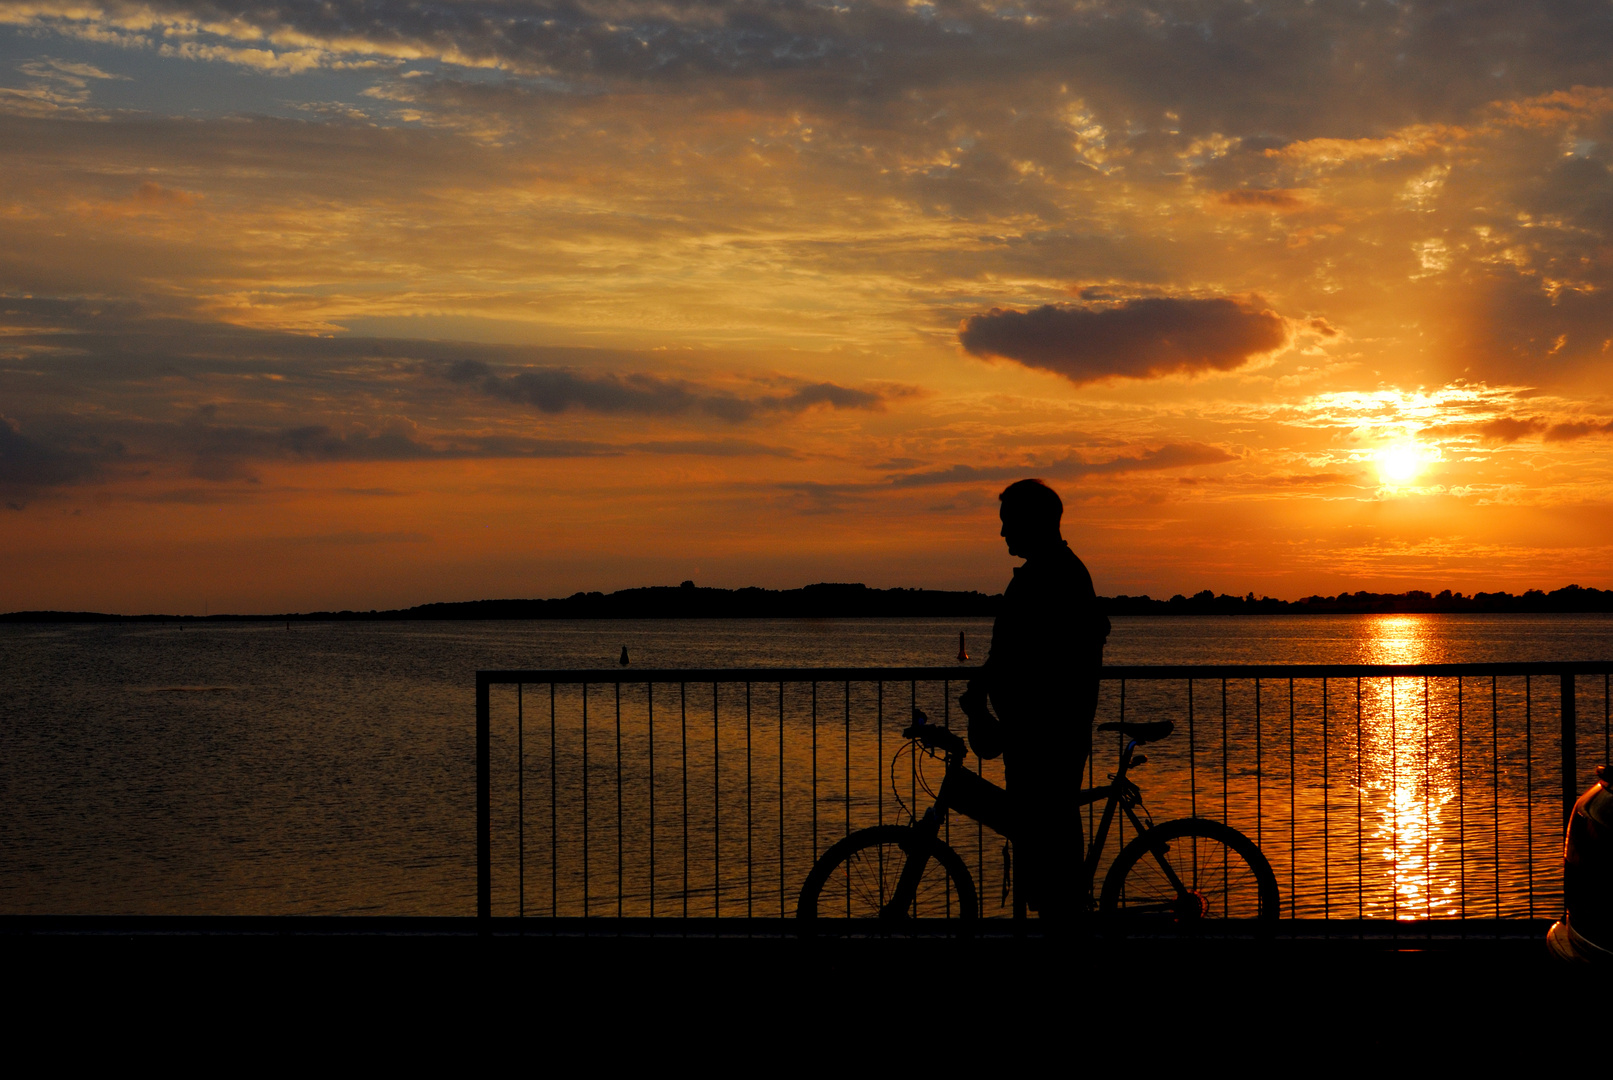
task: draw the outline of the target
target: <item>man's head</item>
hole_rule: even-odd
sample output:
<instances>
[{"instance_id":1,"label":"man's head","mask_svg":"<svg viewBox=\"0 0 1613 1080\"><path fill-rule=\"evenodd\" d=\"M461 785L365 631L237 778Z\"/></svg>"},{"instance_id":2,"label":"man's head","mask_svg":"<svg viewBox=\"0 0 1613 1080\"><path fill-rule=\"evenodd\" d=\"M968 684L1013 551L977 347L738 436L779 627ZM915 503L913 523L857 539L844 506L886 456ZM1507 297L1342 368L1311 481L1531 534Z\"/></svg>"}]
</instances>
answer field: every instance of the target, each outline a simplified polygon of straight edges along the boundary
<instances>
[{"instance_id":1,"label":"man's head","mask_svg":"<svg viewBox=\"0 0 1613 1080\"><path fill-rule=\"evenodd\" d=\"M1012 556L1026 558L1063 543L1060 526L1064 506L1058 495L1041 480L1025 479L1013 483L1000 493L1002 529L1001 533Z\"/></svg>"}]
</instances>

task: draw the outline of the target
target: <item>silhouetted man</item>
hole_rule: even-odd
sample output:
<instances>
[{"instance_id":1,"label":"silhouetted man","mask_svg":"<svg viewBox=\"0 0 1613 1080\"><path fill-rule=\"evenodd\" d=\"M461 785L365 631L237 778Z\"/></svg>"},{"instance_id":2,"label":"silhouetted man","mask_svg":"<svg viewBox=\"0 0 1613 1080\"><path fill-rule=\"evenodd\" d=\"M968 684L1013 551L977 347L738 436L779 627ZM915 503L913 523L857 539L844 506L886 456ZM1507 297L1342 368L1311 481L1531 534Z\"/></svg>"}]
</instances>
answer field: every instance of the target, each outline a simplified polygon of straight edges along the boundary
<instances>
[{"instance_id":1,"label":"silhouetted man","mask_svg":"<svg viewBox=\"0 0 1613 1080\"><path fill-rule=\"evenodd\" d=\"M1060 525L1064 506L1056 493L1039 480L1027 479L1012 484L1000 494L1002 531L1010 555L1026 559L1005 590L1002 609L995 621L989 658L959 702L970 719L970 742L981 757L994 757L1000 742L1014 819L1015 882L1021 898L1044 917L1077 916L1085 910L1079 882L1083 834L1074 819L1074 795L1080 789L1091 738L1103 649L1111 624L1098 608L1089 571L1063 540ZM985 706L987 698L1001 724L995 724Z\"/></svg>"}]
</instances>

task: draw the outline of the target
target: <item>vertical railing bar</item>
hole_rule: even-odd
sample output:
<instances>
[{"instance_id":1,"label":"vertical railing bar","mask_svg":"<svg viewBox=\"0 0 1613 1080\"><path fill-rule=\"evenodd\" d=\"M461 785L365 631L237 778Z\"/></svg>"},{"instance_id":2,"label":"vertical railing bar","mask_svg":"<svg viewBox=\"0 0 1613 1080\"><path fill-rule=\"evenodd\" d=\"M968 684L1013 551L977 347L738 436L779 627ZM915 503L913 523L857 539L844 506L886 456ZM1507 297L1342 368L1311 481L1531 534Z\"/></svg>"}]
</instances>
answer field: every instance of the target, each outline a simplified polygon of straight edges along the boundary
<instances>
[{"instance_id":1,"label":"vertical railing bar","mask_svg":"<svg viewBox=\"0 0 1613 1080\"><path fill-rule=\"evenodd\" d=\"M616 796L617 882L617 918L622 919L625 890L622 795L621 713L621 684L619 680L615 685L615 728L616 772L615 782Z\"/></svg>"},{"instance_id":2,"label":"vertical railing bar","mask_svg":"<svg viewBox=\"0 0 1613 1080\"><path fill-rule=\"evenodd\" d=\"M1289 759L1290 815L1289 825L1290 847L1290 910L1291 918L1297 918L1297 822L1295 732L1294 679L1288 678L1289 716Z\"/></svg>"},{"instance_id":3,"label":"vertical railing bar","mask_svg":"<svg viewBox=\"0 0 1613 1080\"><path fill-rule=\"evenodd\" d=\"M682 871L682 914L684 919L688 919L689 893L689 863L688 856L689 834L688 791L687 693L686 683L680 682L680 740L682 843L681 867Z\"/></svg>"},{"instance_id":4,"label":"vertical railing bar","mask_svg":"<svg viewBox=\"0 0 1613 1080\"><path fill-rule=\"evenodd\" d=\"M648 856L649 878L649 917L653 920L655 916L655 903L657 887L655 835L655 773L653 707L653 682L646 682L647 710L648 784Z\"/></svg>"},{"instance_id":5,"label":"vertical railing bar","mask_svg":"<svg viewBox=\"0 0 1613 1080\"><path fill-rule=\"evenodd\" d=\"M1498 743L1498 700L1497 677L1492 674L1492 772L1493 806L1494 904L1498 928L1501 915L1501 897L1500 884L1501 862L1501 847L1499 797L1499 779L1500 765Z\"/></svg>"},{"instance_id":6,"label":"vertical railing bar","mask_svg":"<svg viewBox=\"0 0 1613 1080\"><path fill-rule=\"evenodd\" d=\"M845 784L843 805L844 811L846 835L850 836L851 828L851 716L850 679L845 682L844 695L844 751L843 760Z\"/></svg>"},{"instance_id":7,"label":"vertical railing bar","mask_svg":"<svg viewBox=\"0 0 1613 1080\"><path fill-rule=\"evenodd\" d=\"M1578 796L1577 755L1577 706L1575 677L1571 672L1560 675L1561 774L1562 778L1563 824L1565 831L1572 818L1573 808Z\"/></svg>"},{"instance_id":8,"label":"vertical railing bar","mask_svg":"<svg viewBox=\"0 0 1613 1080\"><path fill-rule=\"evenodd\" d=\"M1263 836L1263 753L1261 728L1262 724L1262 706L1261 679L1257 677L1254 681L1255 703L1256 801L1256 846L1261 847Z\"/></svg>"},{"instance_id":9,"label":"vertical railing bar","mask_svg":"<svg viewBox=\"0 0 1613 1080\"><path fill-rule=\"evenodd\" d=\"M1362 678L1356 677L1356 723L1355 727L1356 741L1356 806L1355 825L1357 856L1356 862L1357 876L1358 920L1364 921L1364 841L1362 820L1364 788L1366 781L1366 772L1363 754L1362 716Z\"/></svg>"},{"instance_id":10,"label":"vertical railing bar","mask_svg":"<svg viewBox=\"0 0 1613 1080\"><path fill-rule=\"evenodd\" d=\"M582 683L582 917L589 918L589 683Z\"/></svg>"},{"instance_id":11,"label":"vertical railing bar","mask_svg":"<svg viewBox=\"0 0 1613 1080\"><path fill-rule=\"evenodd\" d=\"M746 700L746 729L745 738L746 772L746 911L747 919L753 918L753 828L752 821L753 807L752 784L752 715L751 684L748 679L745 684Z\"/></svg>"},{"instance_id":12,"label":"vertical railing bar","mask_svg":"<svg viewBox=\"0 0 1613 1080\"><path fill-rule=\"evenodd\" d=\"M1226 678L1221 676L1221 819L1225 823L1227 818L1226 805L1227 770L1226 757ZM1231 899L1227 894L1231 889L1231 876L1232 872L1231 859L1222 859L1221 864L1221 914L1231 917Z\"/></svg>"},{"instance_id":13,"label":"vertical railing bar","mask_svg":"<svg viewBox=\"0 0 1613 1080\"><path fill-rule=\"evenodd\" d=\"M1227 724L1227 678L1221 677L1221 732L1222 766L1221 770L1222 788L1222 821L1227 821L1229 816L1228 807L1229 767L1228 763L1229 751Z\"/></svg>"},{"instance_id":14,"label":"vertical railing bar","mask_svg":"<svg viewBox=\"0 0 1613 1080\"><path fill-rule=\"evenodd\" d=\"M517 760L518 796L518 917L524 919L524 721L523 683L517 682Z\"/></svg>"},{"instance_id":15,"label":"vertical railing bar","mask_svg":"<svg viewBox=\"0 0 1613 1080\"><path fill-rule=\"evenodd\" d=\"M1190 776L1190 800L1191 816L1197 818L1196 801L1196 744L1194 714L1193 679L1189 678L1187 683L1188 699L1189 756Z\"/></svg>"},{"instance_id":16,"label":"vertical railing bar","mask_svg":"<svg viewBox=\"0 0 1613 1080\"><path fill-rule=\"evenodd\" d=\"M884 679L876 680L876 787L877 823L883 826L883 785L886 777L883 753L883 685ZM880 897L884 895L884 854L881 848L876 869ZM894 773L891 778L894 784Z\"/></svg>"},{"instance_id":17,"label":"vertical railing bar","mask_svg":"<svg viewBox=\"0 0 1613 1080\"><path fill-rule=\"evenodd\" d=\"M915 824L918 820L916 790L918 749L916 743L913 743L913 751L910 755L910 795L909 812ZM916 680L910 682L910 708L909 717L916 708Z\"/></svg>"},{"instance_id":18,"label":"vertical railing bar","mask_svg":"<svg viewBox=\"0 0 1613 1080\"><path fill-rule=\"evenodd\" d=\"M1533 804L1532 787L1532 681L1530 675L1525 675L1526 724L1525 731L1526 783L1526 855L1529 917L1534 919L1535 911L1533 846L1532 839Z\"/></svg>"},{"instance_id":19,"label":"vertical railing bar","mask_svg":"<svg viewBox=\"0 0 1613 1080\"><path fill-rule=\"evenodd\" d=\"M1123 730L1116 730L1116 745L1115 749L1117 757L1124 752L1126 741L1126 736ZM1189 714L1191 719L1192 711L1191 684L1189 690ZM1089 815L1095 804L1089 803ZM1190 751L1190 772L1193 759ZM1191 751L1191 725L1190 727L1190 749ZM1190 793L1193 787L1190 783ZM1098 884L1094 881L1094 887ZM1096 867L1094 875L1096 878Z\"/></svg>"},{"instance_id":20,"label":"vertical railing bar","mask_svg":"<svg viewBox=\"0 0 1613 1080\"><path fill-rule=\"evenodd\" d=\"M557 765L556 685L552 680L549 684L550 690L549 792L550 798L551 907L551 917L558 917L558 855L559 839L557 817Z\"/></svg>"},{"instance_id":21,"label":"vertical railing bar","mask_svg":"<svg viewBox=\"0 0 1613 1080\"><path fill-rule=\"evenodd\" d=\"M1391 812L1391 909L1396 935L1398 935L1398 907L1400 850L1398 844L1398 741L1397 714L1397 693L1394 676L1390 676L1389 684L1390 722L1391 774L1389 788Z\"/></svg>"},{"instance_id":22,"label":"vertical railing bar","mask_svg":"<svg viewBox=\"0 0 1613 1080\"><path fill-rule=\"evenodd\" d=\"M1196 797L1196 749L1195 716L1193 689L1193 679L1189 678L1188 685L1189 764L1190 768L1190 812L1192 817L1197 818ZM1198 847L1195 843L1192 847L1191 871L1196 880L1198 870Z\"/></svg>"},{"instance_id":23,"label":"vertical railing bar","mask_svg":"<svg viewBox=\"0 0 1613 1080\"><path fill-rule=\"evenodd\" d=\"M1087 805L1087 842L1090 843L1095 834L1095 801L1089 801ZM1124 724L1126 716L1126 695L1127 683L1123 677L1120 681L1119 714L1119 721ZM1095 787L1094 754L1089 754L1087 765L1088 772L1087 785L1089 789Z\"/></svg>"},{"instance_id":24,"label":"vertical railing bar","mask_svg":"<svg viewBox=\"0 0 1613 1080\"><path fill-rule=\"evenodd\" d=\"M1465 714L1462 676L1458 675L1457 680L1458 757L1459 867L1459 891L1460 900L1459 919L1467 919L1465 871Z\"/></svg>"},{"instance_id":25,"label":"vertical railing bar","mask_svg":"<svg viewBox=\"0 0 1613 1080\"><path fill-rule=\"evenodd\" d=\"M819 852L818 835L818 750L817 727L817 681L811 682L811 775L812 787L811 820L812 852L815 860Z\"/></svg>"},{"instance_id":26,"label":"vertical railing bar","mask_svg":"<svg viewBox=\"0 0 1613 1080\"><path fill-rule=\"evenodd\" d=\"M1328 681L1325 675L1322 680L1322 726L1323 782L1322 802L1323 808L1323 845L1324 849L1323 870L1323 920L1330 919L1330 825L1329 808L1330 798L1329 755L1329 735L1328 722L1329 716Z\"/></svg>"},{"instance_id":27,"label":"vertical railing bar","mask_svg":"<svg viewBox=\"0 0 1613 1080\"><path fill-rule=\"evenodd\" d=\"M950 685L949 680L943 680L943 726L950 728ZM946 916L950 919L950 912L952 895L950 877L947 877L944 892L944 896ZM944 821L945 841L950 847L950 823L952 815L948 814ZM849 788L849 773L848 775L848 790ZM980 896L983 897L983 888Z\"/></svg>"},{"instance_id":28,"label":"vertical railing bar","mask_svg":"<svg viewBox=\"0 0 1613 1080\"><path fill-rule=\"evenodd\" d=\"M845 827L845 835L849 837L851 830L850 816L851 810L851 762L850 679L844 682L844 714L843 759L844 784L843 797L843 812ZM851 910L851 881L848 873L846 883L846 912L849 919Z\"/></svg>"},{"instance_id":29,"label":"vertical railing bar","mask_svg":"<svg viewBox=\"0 0 1613 1080\"><path fill-rule=\"evenodd\" d=\"M952 728L952 691L943 679L940 685L940 725L946 729ZM952 878L949 874L939 894L948 919L952 919ZM942 841L949 849L952 844L952 814L948 814L939 823L945 831ZM849 742L852 735L848 729L844 736ZM847 787L850 787L850 777L847 777Z\"/></svg>"},{"instance_id":30,"label":"vertical railing bar","mask_svg":"<svg viewBox=\"0 0 1613 1080\"><path fill-rule=\"evenodd\" d=\"M786 874L785 851L785 788L784 784L785 768L785 706L784 683L781 679L778 685L778 818L780 919L786 917Z\"/></svg>"},{"instance_id":31,"label":"vertical railing bar","mask_svg":"<svg viewBox=\"0 0 1613 1080\"><path fill-rule=\"evenodd\" d=\"M719 684L714 680L712 684L713 698L712 707L713 729L713 792L714 796L713 819L713 918L721 918L720 901L721 889L720 866L721 857L720 842L720 808L721 794L720 777L719 734L720 728L718 707L719 703Z\"/></svg>"},{"instance_id":32,"label":"vertical railing bar","mask_svg":"<svg viewBox=\"0 0 1613 1080\"><path fill-rule=\"evenodd\" d=\"M983 823L977 820L977 868L976 877L980 884L980 907L983 912L985 905L984 898L986 894L986 880L984 870L984 828ZM984 777L984 762L976 753L975 758L975 769L978 776ZM1080 819L1080 812L1077 808L1077 823ZM946 693L950 695L949 682ZM1077 785L1079 786L1080 779L1078 774Z\"/></svg>"},{"instance_id":33,"label":"vertical railing bar","mask_svg":"<svg viewBox=\"0 0 1613 1080\"><path fill-rule=\"evenodd\" d=\"M480 922L480 933L491 934L491 831L490 684L482 673L478 672L476 690L476 749L477 771L476 813L477 845L477 915Z\"/></svg>"},{"instance_id":34,"label":"vertical railing bar","mask_svg":"<svg viewBox=\"0 0 1613 1080\"><path fill-rule=\"evenodd\" d=\"M877 824L883 826L883 782L884 778L883 739L883 679L876 681L876 788Z\"/></svg>"},{"instance_id":35,"label":"vertical railing bar","mask_svg":"<svg viewBox=\"0 0 1613 1080\"><path fill-rule=\"evenodd\" d=\"M1425 864L1425 920L1432 920L1431 838L1431 726L1429 677L1424 674L1424 762L1423 797Z\"/></svg>"}]
</instances>

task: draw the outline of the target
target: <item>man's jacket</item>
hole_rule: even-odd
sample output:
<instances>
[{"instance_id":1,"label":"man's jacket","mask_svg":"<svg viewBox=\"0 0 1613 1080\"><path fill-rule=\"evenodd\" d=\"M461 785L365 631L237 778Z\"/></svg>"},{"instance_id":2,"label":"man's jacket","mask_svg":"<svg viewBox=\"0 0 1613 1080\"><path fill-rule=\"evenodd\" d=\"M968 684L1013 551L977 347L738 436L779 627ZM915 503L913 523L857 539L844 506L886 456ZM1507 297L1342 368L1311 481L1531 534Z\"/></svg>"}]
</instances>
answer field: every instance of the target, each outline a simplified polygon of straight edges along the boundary
<instances>
[{"instance_id":1,"label":"man's jacket","mask_svg":"<svg viewBox=\"0 0 1613 1080\"><path fill-rule=\"evenodd\" d=\"M976 683L985 685L1010 747L1040 744L1074 737L1085 743L1104 645L1111 626L1107 617L1099 610L1091 577L1083 563L1065 544L1052 552L1031 559L1017 569L1004 594L1003 608L995 621L989 656Z\"/></svg>"}]
</instances>

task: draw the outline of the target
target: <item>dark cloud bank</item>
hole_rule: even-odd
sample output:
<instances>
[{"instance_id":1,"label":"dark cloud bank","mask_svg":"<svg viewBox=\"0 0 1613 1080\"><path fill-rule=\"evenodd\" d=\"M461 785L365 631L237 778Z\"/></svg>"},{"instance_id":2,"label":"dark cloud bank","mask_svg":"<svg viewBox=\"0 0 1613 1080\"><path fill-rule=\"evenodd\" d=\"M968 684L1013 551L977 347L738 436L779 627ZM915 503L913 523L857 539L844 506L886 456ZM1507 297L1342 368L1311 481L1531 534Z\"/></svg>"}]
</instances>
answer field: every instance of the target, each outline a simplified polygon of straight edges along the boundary
<instances>
[{"instance_id":1,"label":"dark cloud bank","mask_svg":"<svg viewBox=\"0 0 1613 1080\"><path fill-rule=\"evenodd\" d=\"M1060 374L1079 384L1116 376L1138 378L1239 368L1255 356L1281 349L1290 340L1286 320L1270 310L1256 310L1228 298L1190 299L1160 297L1129 300L1113 306L1045 305L1026 312L997 309L967 319L958 337L967 352L980 357L1001 357Z\"/></svg>"},{"instance_id":2,"label":"dark cloud bank","mask_svg":"<svg viewBox=\"0 0 1613 1080\"><path fill-rule=\"evenodd\" d=\"M21 509L27 494L39 489L75 484L91 478L98 473L103 458L116 455L121 448L113 445L97 455L25 436L19 422L0 415L0 497L10 509Z\"/></svg>"},{"instance_id":3,"label":"dark cloud bank","mask_svg":"<svg viewBox=\"0 0 1613 1080\"><path fill-rule=\"evenodd\" d=\"M1104 0L1074 5L1058 0L1027 0L1008 6L942 0L917 6L898 0L813 5L789 0L620 0L607 4L578 4L569 0L271 0L155 0L137 7L113 1L105 10L141 18L148 12L199 27L237 26L236 39L338 42L377 54L451 57L545 78L561 88L610 81L676 83L715 78L744 83L761 76L794 75L804 93L838 97L852 86L863 96L899 97L903 90L1002 79L1005 73L1070 82L1076 92L1126 101L1133 107L1181 105L1184 126L1223 126L1231 114L1242 114L1250 129L1308 129L1325 113L1350 113L1365 105L1391 123L1417 112L1450 114L1494 98L1499 84L1515 95L1600 79L1613 43L1613 11L1603 0L1552 0L1530 4L1485 0L1458 5L1414 2L1333 4L1275 0L1255 6L1235 0L1167 0L1146 4ZM44 14L42 25L73 21Z\"/></svg>"},{"instance_id":4,"label":"dark cloud bank","mask_svg":"<svg viewBox=\"0 0 1613 1080\"><path fill-rule=\"evenodd\" d=\"M795 456L788 448L701 431L715 421L723 428L797 415L815 408L880 410L896 388L863 389L782 376L736 389L640 372L598 369L647 362L643 354L602 350L533 348L430 341L297 335L149 315L136 305L0 296L0 327L5 330L0 386L10 415L0 417L0 498L15 510L40 493L166 463L207 482L251 480L254 463L277 461L323 462L608 456L628 453ZM465 409L478 400L503 403L510 420L531 409L539 421L565 413L678 421L678 427L635 439L546 436L540 427L490 432ZM165 384L224 399L224 405L175 406ZM326 422L305 400L353 419ZM431 417L429 429L409 417ZM252 422L265 412L277 422Z\"/></svg>"}]
</instances>

